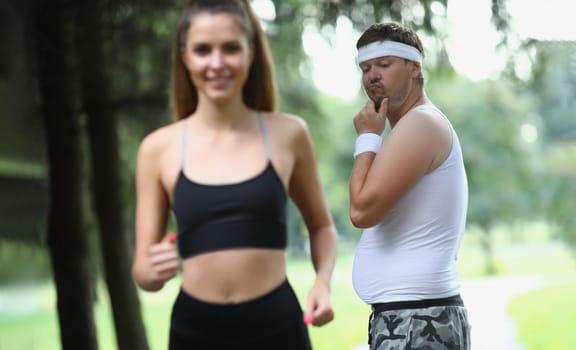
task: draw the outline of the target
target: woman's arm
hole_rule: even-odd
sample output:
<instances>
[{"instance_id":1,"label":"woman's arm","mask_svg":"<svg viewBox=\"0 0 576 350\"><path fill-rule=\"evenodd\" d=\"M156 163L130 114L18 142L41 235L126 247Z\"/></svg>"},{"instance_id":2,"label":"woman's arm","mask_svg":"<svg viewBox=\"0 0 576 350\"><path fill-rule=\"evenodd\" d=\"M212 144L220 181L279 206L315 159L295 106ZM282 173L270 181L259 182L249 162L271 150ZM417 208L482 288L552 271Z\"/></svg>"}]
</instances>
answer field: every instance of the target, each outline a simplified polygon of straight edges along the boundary
<instances>
[{"instance_id":1,"label":"woman's arm","mask_svg":"<svg viewBox=\"0 0 576 350\"><path fill-rule=\"evenodd\" d=\"M162 164L160 160L163 152L163 141L158 132L155 132L146 137L139 146L136 175L136 217L135 221L136 239L135 255L133 265L133 278L142 289L149 291L155 291L161 289L167 281L176 275L179 267L179 261L177 251L171 237L165 234L168 219L169 201L161 181L160 172Z\"/></svg>"},{"instance_id":2,"label":"woman's arm","mask_svg":"<svg viewBox=\"0 0 576 350\"><path fill-rule=\"evenodd\" d=\"M313 316L313 325L321 326L334 318L329 299L330 284L337 254L337 248L338 236L325 200L318 173L315 155L309 131L304 121L297 118L298 126L295 132L292 145L295 156L295 162L289 185L289 192L292 199L300 211L310 236L310 243L312 260L316 273L316 279L313 287L308 296L307 315Z\"/></svg>"}]
</instances>

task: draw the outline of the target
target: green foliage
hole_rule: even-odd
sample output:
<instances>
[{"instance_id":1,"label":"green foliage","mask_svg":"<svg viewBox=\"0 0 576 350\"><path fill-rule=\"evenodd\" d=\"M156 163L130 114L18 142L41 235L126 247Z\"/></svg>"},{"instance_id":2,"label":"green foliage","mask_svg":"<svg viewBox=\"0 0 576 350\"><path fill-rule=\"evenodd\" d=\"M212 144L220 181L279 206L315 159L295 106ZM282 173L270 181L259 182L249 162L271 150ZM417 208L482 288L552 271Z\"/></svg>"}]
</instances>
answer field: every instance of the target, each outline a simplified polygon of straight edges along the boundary
<instances>
[{"instance_id":1,"label":"green foliage","mask_svg":"<svg viewBox=\"0 0 576 350\"><path fill-rule=\"evenodd\" d=\"M518 220L531 220L544 219L546 215L543 209L542 179L545 169L543 161L543 139L538 136L539 120L534 116L535 104L528 94L519 91L511 84L504 81L489 81L473 82L457 77L449 80L439 79L430 81L427 89L431 98L446 114L457 131L462 148L469 185L468 225L472 227L476 226L481 228L480 244L484 249L487 273L497 273L496 259L493 247L493 228L500 223L512 223Z\"/></svg>"},{"instance_id":2,"label":"green foliage","mask_svg":"<svg viewBox=\"0 0 576 350\"><path fill-rule=\"evenodd\" d=\"M554 237L554 227L545 221L531 221L519 220L512 223L498 224L491 229L490 233L493 271L486 271L486 253L485 249L486 231L476 225L469 226L463 237L458 259L460 275L464 278L471 278L491 276L526 275L539 274L543 275L555 272L572 271L574 266L573 256L563 243Z\"/></svg>"},{"instance_id":3,"label":"green foliage","mask_svg":"<svg viewBox=\"0 0 576 350\"><path fill-rule=\"evenodd\" d=\"M433 6L441 6L444 10L447 6L448 0L433 1L429 0L363 0L359 1L355 0L333 1L317 0L310 3L316 2L318 9L316 13L316 19L321 26L326 25L333 25L339 16L345 16L349 18L358 29L363 30L374 22L387 21L395 21L402 22L414 28L419 31L425 31L429 33L437 33L439 29L438 23L440 22L433 20L440 16L439 11L433 9Z\"/></svg>"},{"instance_id":4,"label":"green foliage","mask_svg":"<svg viewBox=\"0 0 576 350\"><path fill-rule=\"evenodd\" d=\"M576 42L540 42L536 44L539 50L537 56L540 61L546 63L537 65L541 71L538 76L538 80L531 81L531 86L538 98L538 112L544 127L544 136L553 142L576 140L576 46Z\"/></svg>"},{"instance_id":5,"label":"green foliage","mask_svg":"<svg viewBox=\"0 0 576 350\"><path fill-rule=\"evenodd\" d=\"M576 218L574 214L576 210L576 188L574 184L576 180L576 119L575 115L576 107L576 46L574 42L541 42L536 44L539 49L536 57L546 64L541 65L539 75L531 82L531 87L537 98L537 114L542 127L542 134L546 141L545 154L545 170L539 186L538 197L542 199L542 211L552 223L556 225L557 235L570 246L576 257Z\"/></svg>"},{"instance_id":6,"label":"green foliage","mask_svg":"<svg viewBox=\"0 0 576 350\"><path fill-rule=\"evenodd\" d=\"M36 175L36 172L44 170L29 163L9 163L0 161L0 180L0 259L2 259L2 254L10 251L12 243L21 242L26 242L30 244L29 251L43 242L46 229L46 222L48 206L48 185L46 180L41 176ZM9 166L1 169L1 165L11 164L14 168ZM23 251L27 251L26 247L22 247Z\"/></svg>"},{"instance_id":7,"label":"green foliage","mask_svg":"<svg viewBox=\"0 0 576 350\"><path fill-rule=\"evenodd\" d=\"M31 311L38 307L35 300L29 295L30 291L19 289L10 292L11 296L7 298L8 293L4 290L2 303L10 302L10 308L6 311L7 307L3 306L4 310L0 313L0 349L28 349L61 350L58 338L58 316L51 308L46 308L42 307L43 310Z\"/></svg>"},{"instance_id":8,"label":"green foliage","mask_svg":"<svg viewBox=\"0 0 576 350\"><path fill-rule=\"evenodd\" d=\"M16 69L10 72L10 76L3 77L0 67L0 174L12 173L26 175L32 174L37 175L41 172L39 168L44 159L43 136L42 126L34 103L30 103L30 91L32 87L23 82L27 80L25 75ZM0 59L0 66L3 65Z\"/></svg>"},{"instance_id":9,"label":"green foliage","mask_svg":"<svg viewBox=\"0 0 576 350\"><path fill-rule=\"evenodd\" d=\"M343 238L355 240L360 231L351 224L349 217L349 195L348 182L353 164L353 150L356 134L353 123L353 118L362 106L363 101L346 101L338 98L325 95L320 95L319 103L326 118L319 129L312 131L315 137L318 157L318 166L326 198L338 231Z\"/></svg>"},{"instance_id":10,"label":"green foliage","mask_svg":"<svg viewBox=\"0 0 576 350\"><path fill-rule=\"evenodd\" d=\"M469 222L488 228L497 222L514 220L520 217L532 217L534 213L533 201L529 195L534 190L535 180L541 171L538 167L540 154L538 139L530 142L522 138L521 130L524 125L533 123L530 112L533 108L530 100L515 91L512 86L500 81L471 82L461 79L446 81L434 81L428 88L432 99L444 110L458 132L468 176L470 192Z\"/></svg>"},{"instance_id":11,"label":"green foliage","mask_svg":"<svg viewBox=\"0 0 576 350\"><path fill-rule=\"evenodd\" d=\"M147 115L154 120L163 116L159 113L167 108L167 97L171 59L171 50L176 22L182 3L178 1L108 1L103 16L105 59L107 66L107 75L112 78L112 106L118 111L124 111L126 116L135 117L142 122L142 114ZM131 113L135 109L139 112L136 114Z\"/></svg>"},{"instance_id":12,"label":"green foliage","mask_svg":"<svg viewBox=\"0 0 576 350\"><path fill-rule=\"evenodd\" d=\"M576 174L571 175L565 175L549 176L547 184L550 190L547 205L547 213L551 222L555 224L557 236L567 244L572 250L576 258L576 199Z\"/></svg>"},{"instance_id":13,"label":"green foliage","mask_svg":"<svg viewBox=\"0 0 576 350\"><path fill-rule=\"evenodd\" d=\"M537 350L541 349L552 350L576 349L576 337L573 331L573 317L576 313L576 305L573 301L573 297L576 293L576 284L567 282L566 284L547 288L527 293L514 298L509 305L509 311L517 326L519 337L528 350Z\"/></svg>"}]
</instances>

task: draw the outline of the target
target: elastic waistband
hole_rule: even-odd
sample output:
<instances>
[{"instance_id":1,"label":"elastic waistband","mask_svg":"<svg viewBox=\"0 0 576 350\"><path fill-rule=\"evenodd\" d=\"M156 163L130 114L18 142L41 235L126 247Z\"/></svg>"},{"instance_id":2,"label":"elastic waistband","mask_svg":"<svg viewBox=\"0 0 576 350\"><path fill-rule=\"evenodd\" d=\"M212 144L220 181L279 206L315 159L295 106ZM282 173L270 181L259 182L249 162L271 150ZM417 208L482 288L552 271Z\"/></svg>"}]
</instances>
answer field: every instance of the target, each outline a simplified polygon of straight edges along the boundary
<instances>
[{"instance_id":1,"label":"elastic waistband","mask_svg":"<svg viewBox=\"0 0 576 350\"><path fill-rule=\"evenodd\" d=\"M371 304L374 313L379 313L385 311L391 310L408 309L416 309L439 306L464 306L463 300L459 294L457 295L445 298L431 299L420 300L404 301Z\"/></svg>"},{"instance_id":2,"label":"elastic waistband","mask_svg":"<svg viewBox=\"0 0 576 350\"><path fill-rule=\"evenodd\" d=\"M210 302L198 299L195 297L189 294L181 287L177 299L187 304L187 306L196 308L196 310L202 310L198 308L203 308L207 310L216 312L217 309L226 310L234 310L268 302L268 300L273 300L276 296L290 292L292 288L287 278L286 278L277 286L263 294L254 298L236 303L226 303Z\"/></svg>"}]
</instances>

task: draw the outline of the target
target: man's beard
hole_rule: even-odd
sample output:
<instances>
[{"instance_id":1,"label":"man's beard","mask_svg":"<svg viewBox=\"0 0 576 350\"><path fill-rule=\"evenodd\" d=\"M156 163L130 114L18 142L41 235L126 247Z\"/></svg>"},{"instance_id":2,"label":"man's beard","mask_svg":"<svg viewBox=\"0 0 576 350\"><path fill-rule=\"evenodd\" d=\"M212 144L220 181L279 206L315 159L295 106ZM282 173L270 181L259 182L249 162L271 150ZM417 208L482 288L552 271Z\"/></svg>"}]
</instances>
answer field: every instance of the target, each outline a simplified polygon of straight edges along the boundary
<instances>
[{"instance_id":1,"label":"man's beard","mask_svg":"<svg viewBox=\"0 0 576 350\"><path fill-rule=\"evenodd\" d=\"M379 112L379 109L381 104L383 100L386 96L384 95L379 94L377 95L371 96L370 99L374 102L375 106L375 108L376 112Z\"/></svg>"},{"instance_id":2,"label":"man's beard","mask_svg":"<svg viewBox=\"0 0 576 350\"><path fill-rule=\"evenodd\" d=\"M381 103L386 96L387 98L387 92L383 85L380 83L378 83L379 88L370 89L367 87L366 91L368 98L372 100L374 103L376 112L378 112L380 107Z\"/></svg>"}]
</instances>

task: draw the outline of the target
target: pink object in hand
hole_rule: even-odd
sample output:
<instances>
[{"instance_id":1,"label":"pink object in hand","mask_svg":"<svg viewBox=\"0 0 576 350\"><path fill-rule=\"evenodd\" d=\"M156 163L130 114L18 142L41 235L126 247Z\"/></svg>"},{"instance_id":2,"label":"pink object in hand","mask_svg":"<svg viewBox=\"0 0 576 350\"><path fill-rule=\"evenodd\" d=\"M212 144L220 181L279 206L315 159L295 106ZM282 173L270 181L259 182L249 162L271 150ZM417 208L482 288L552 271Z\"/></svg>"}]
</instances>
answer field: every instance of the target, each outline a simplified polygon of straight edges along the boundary
<instances>
[{"instance_id":1,"label":"pink object in hand","mask_svg":"<svg viewBox=\"0 0 576 350\"><path fill-rule=\"evenodd\" d=\"M176 233L171 232L173 233L168 233L168 241L171 242L175 242L177 238L177 237Z\"/></svg>"},{"instance_id":2,"label":"pink object in hand","mask_svg":"<svg viewBox=\"0 0 576 350\"><path fill-rule=\"evenodd\" d=\"M307 326L308 325L312 324L313 320L313 319L312 315L305 315L304 318L304 322Z\"/></svg>"}]
</instances>

